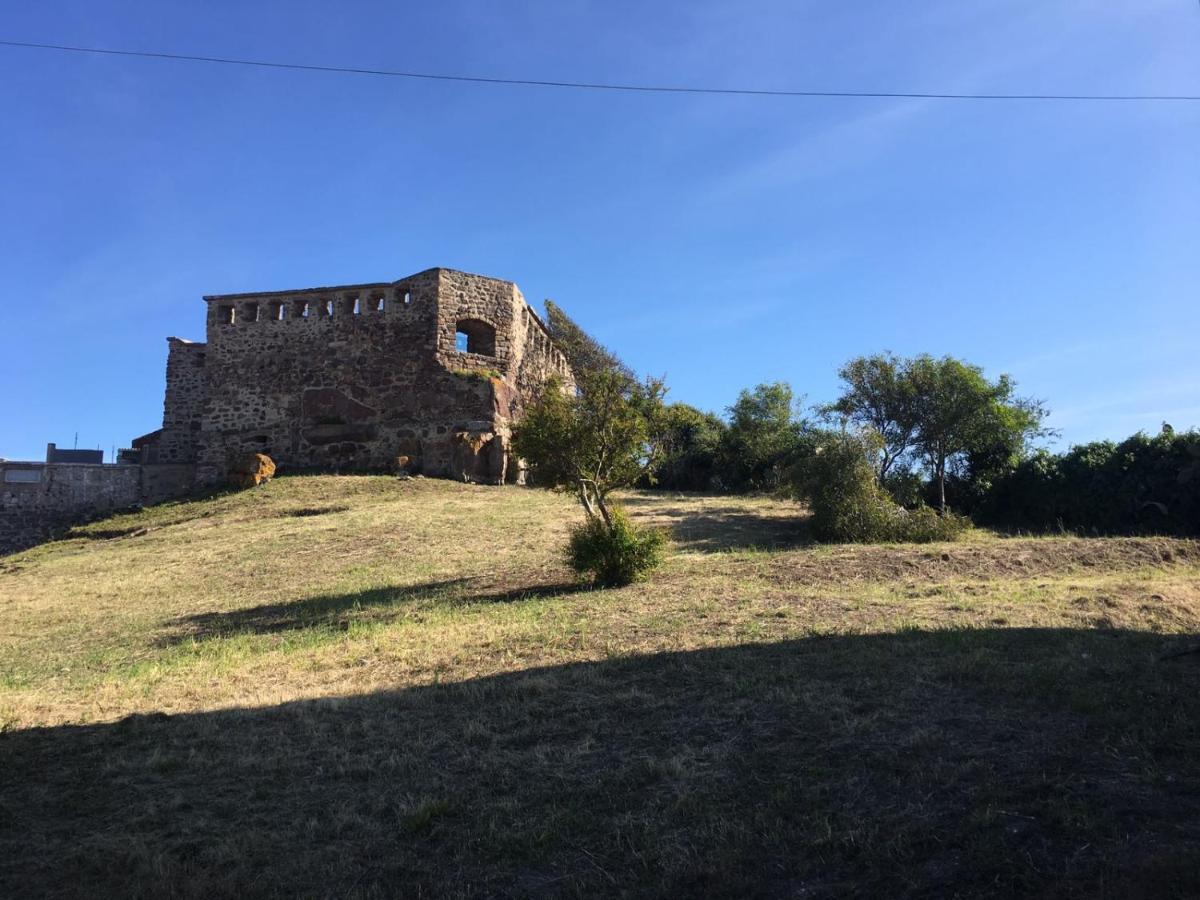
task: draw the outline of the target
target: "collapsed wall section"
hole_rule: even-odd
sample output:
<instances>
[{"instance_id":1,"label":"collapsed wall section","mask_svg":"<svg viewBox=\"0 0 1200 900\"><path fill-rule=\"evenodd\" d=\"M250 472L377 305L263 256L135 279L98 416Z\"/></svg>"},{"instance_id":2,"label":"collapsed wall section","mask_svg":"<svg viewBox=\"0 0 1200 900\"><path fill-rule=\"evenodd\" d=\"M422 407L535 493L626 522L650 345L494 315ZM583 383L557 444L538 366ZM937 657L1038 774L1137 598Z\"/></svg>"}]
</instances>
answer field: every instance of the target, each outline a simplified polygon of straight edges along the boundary
<instances>
[{"instance_id":1,"label":"collapsed wall section","mask_svg":"<svg viewBox=\"0 0 1200 900\"><path fill-rule=\"evenodd\" d=\"M194 463L197 455L202 419L208 393L205 368L207 345L172 337L168 339L168 356L166 370L166 384L162 430L156 437L146 463Z\"/></svg>"}]
</instances>

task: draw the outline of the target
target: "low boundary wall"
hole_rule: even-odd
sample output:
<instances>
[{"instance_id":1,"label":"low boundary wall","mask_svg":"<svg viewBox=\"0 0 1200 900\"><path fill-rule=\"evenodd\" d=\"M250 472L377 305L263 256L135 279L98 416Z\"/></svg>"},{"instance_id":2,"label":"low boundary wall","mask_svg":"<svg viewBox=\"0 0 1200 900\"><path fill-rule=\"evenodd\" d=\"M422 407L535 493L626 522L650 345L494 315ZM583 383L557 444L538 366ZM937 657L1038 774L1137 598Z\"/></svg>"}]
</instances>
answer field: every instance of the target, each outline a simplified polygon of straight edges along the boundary
<instances>
[{"instance_id":1,"label":"low boundary wall","mask_svg":"<svg viewBox=\"0 0 1200 900\"><path fill-rule=\"evenodd\" d=\"M24 462L0 462L0 555L16 552L46 540L60 529L113 513L186 495L192 489L194 466L187 464L137 465Z\"/></svg>"}]
</instances>

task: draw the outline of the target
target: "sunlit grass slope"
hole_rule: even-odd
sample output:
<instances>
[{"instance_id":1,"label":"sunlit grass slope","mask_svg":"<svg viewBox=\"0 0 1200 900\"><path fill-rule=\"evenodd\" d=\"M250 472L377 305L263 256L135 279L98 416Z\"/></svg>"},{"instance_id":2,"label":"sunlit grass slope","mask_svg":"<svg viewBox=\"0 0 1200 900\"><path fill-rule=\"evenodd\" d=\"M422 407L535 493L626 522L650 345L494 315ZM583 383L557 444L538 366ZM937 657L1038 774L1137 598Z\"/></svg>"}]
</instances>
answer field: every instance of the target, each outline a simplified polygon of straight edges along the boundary
<instances>
[{"instance_id":1,"label":"sunlit grass slope","mask_svg":"<svg viewBox=\"0 0 1200 900\"><path fill-rule=\"evenodd\" d=\"M559 559L567 528L579 515L568 499L539 491L388 478L293 477L251 491L162 506L80 528L71 537L0 561L0 893L251 895L772 895L1052 893L1190 895L1200 890L1200 655L1169 656L1194 645L1200 621L1200 545L1185 540L972 537L948 546L817 547L806 543L802 510L777 500L632 493L625 501L638 519L671 528L676 542L665 566L642 585L592 592L575 587Z\"/></svg>"}]
</instances>

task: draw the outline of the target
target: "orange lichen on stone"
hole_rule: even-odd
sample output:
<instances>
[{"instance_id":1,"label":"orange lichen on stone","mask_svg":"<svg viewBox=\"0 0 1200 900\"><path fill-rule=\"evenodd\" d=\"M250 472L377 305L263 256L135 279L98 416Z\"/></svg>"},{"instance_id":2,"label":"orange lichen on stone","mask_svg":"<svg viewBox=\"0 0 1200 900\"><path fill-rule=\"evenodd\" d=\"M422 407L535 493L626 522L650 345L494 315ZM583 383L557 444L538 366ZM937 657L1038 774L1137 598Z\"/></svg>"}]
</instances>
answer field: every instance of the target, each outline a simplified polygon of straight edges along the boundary
<instances>
[{"instance_id":1,"label":"orange lichen on stone","mask_svg":"<svg viewBox=\"0 0 1200 900\"><path fill-rule=\"evenodd\" d=\"M229 481L232 486L245 488L257 486L270 480L276 472L276 466L272 459L264 453L255 453L238 460L230 467Z\"/></svg>"}]
</instances>

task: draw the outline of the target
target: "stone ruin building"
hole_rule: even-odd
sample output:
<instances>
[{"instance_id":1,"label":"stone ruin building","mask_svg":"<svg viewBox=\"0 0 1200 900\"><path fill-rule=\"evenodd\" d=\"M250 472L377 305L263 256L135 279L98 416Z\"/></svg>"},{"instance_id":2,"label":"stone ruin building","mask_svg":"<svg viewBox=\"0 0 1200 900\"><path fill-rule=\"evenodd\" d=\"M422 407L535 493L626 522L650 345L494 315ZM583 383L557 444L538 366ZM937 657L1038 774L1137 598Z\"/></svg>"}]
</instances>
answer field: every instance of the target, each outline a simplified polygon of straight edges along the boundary
<instances>
[{"instance_id":1,"label":"stone ruin building","mask_svg":"<svg viewBox=\"0 0 1200 900\"><path fill-rule=\"evenodd\" d=\"M206 342L169 338L163 428L134 439L132 448L119 452L119 465L0 463L0 546L27 543L18 536L57 517L61 521L185 494L195 488L224 483L232 468L253 453L267 453L283 471L398 471L494 484L523 481L523 469L510 450L512 428L532 395L551 375L573 384L568 362L513 282L436 267L395 281L275 292L207 296Z\"/></svg>"},{"instance_id":2,"label":"stone ruin building","mask_svg":"<svg viewBox=\"0 0 1200 900\"><path fill-rule=\"evenodd\" d=\"M194 464L196 485L220 483L237 460L255 452L266 453L285 471L406 471L492 484L521 480L521 470L509 451L512 426L532 393L551 375L570 381L568 363L514 283L436 267L396 281L277 292L207 296L206 343L169 338L163 428L133 441L142 464Z\"/></svg>"}]
</instances>

